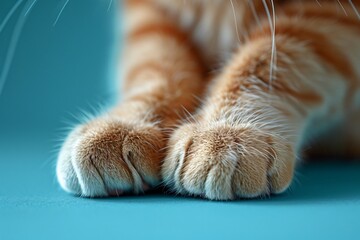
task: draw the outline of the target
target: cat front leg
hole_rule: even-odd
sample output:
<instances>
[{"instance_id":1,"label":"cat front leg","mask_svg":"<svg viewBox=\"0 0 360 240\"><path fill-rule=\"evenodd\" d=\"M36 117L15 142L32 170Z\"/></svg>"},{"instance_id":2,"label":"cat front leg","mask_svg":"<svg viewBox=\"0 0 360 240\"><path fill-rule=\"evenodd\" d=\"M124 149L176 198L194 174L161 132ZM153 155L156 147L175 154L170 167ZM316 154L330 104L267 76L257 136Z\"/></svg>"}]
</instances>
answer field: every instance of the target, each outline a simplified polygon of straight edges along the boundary
<instances>
[{"instance_id":1,"label":"cat front leg","mask_svg":"<svg viewBox=\"0 0 360 240\"><path fill-rule=\"evenodd\" d=\"M312 119L318 115L335 114L340 111L338 107L345 90L344 78L325 61L319 52L327 43L312 45L305 44L304 39L292 35L280 34L276 36L276 64L272 59L273 41L271 34L261 33L249 41L235 56L220 76L213 83L210 94L200 112L195 115L191 123L186 123L173 134L169 143L169 150L162 168L163 181L174 191L182 194L199 196L213 200L227 200L239 198L250 198L282 193L289 187L293 178L297 157L302 144L305 140L306 128L315 131L332 121L332 115L325 117L323 122L312 124Z\"/></svg>"},{"instance_id":2,"label":"cat front leg","mask_svg":"<svg viewBox=\"0 0 360 240\"><path fill-rule=\"evenodd\" d=\"M168 136L173 126L182 118L186 111L193 111L197 102L194 96L200 96L204 87L204 81L202 65L198 61L197 55L189 42L187 36L176 27L157 6L153 5L150 1L127 1L126 12L129 16L125 52L121 66L124 70L123 85L123 100L107 113L89 122L77 127L69 136L65 142L60 152L57 164L57 178L62 188L67 192L86 197L118 196L125 192L132 193L141 193L158 185L161 180L160 169Z\"/></svg>"}]
</instances>

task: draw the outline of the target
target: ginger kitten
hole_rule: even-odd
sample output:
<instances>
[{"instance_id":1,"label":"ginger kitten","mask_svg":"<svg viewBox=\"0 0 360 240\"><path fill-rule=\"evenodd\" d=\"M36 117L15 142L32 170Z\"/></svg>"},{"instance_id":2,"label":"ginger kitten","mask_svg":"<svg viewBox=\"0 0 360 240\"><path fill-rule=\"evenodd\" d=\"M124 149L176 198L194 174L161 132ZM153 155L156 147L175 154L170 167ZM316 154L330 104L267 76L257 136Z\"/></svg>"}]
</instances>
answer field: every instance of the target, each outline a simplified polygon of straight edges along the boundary
<instances>
[{"instance_id":1,"label":"ginger kitten","mask_svg":"<svg viewBox=\"0 0 360 240\"><path fill-rule=\"evenodd\" d=\"M215 200L226 200L240 198L249 198L284 192L290 186L294 173L294 168L304 146L308 145L310 140L336 128L342 128L342 136L335 135L320 144L330 153L356 156L360 135L359 125L360 113L360 28L359 1L325 1L305 0L299 1L257 0L125 0L124 5L124 16L126 24L126 37L125 54L119 64L125 75L121 77L124 100L115 106L107 113L74 129L65 142L60 152L57 165L57 176L60 184L65 191L86 197L118 196L125 192L141 193L163 183L177 193L204 197ZM331 145L331 151L325 147Z\"/></svg>"}]
</instances>

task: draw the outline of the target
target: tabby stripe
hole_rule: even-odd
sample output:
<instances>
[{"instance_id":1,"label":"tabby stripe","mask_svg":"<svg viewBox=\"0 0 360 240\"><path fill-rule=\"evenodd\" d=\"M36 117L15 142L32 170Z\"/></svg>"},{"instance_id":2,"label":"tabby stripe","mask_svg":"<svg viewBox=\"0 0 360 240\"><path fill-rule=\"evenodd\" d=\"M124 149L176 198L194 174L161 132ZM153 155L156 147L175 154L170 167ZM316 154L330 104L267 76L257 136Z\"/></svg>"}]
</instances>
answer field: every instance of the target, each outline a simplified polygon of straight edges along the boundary
<instances>
[{"instance_id":1,"label":"tabby stripe","mask_svg":"<svg viewBox=\"0 0 360 240\"><path fill-rule=\"evenodd\" d=\"M148 0L125 0L125 7L127 8L141 6L145 5L151 7L152 7L155 5Z\"/></svg>"},{"instance_id":2,"label":"tabby stripe","mask_svg":"<svg viewBox=\"0 0 360 240\"><path fill-rule=\"evenodd\" d=\"M192 59L192 61L197 60L201 68L204 69L204 63L202 63L198 50L194 47L189 38L187 34L178 29L178 27L166 23L160 24L162 23L156 23L152 24L149 24L142 26L130 33L127 40L131 43L142 40L146 37L153 36L160 36L164 39L166 37L175 41L183 47L185 51L189 54L187 59ZM197 68L196 71L200 71Z\"/></svg>"},{"instance_id":3,"label":"tabby stripe","mask_svg":"<svg viewBox=\"0 0 360 240\"><path fill-rule=\"evenodd\" d=\"M318 104L322 102L323 100L322 96L319 95L315 93L307 92L300 92L290 88L286 84L283 79L276 80L276 84L272 84L271 86L273 90L284 95L288 95L293 97L302 102L305 102L309 104ZM251 74L247 73L243 73L242 75L237 75L236 78L241 78L240 83L241 84L235 85L229 85L227 90L225 90L229 93L230 92L234 93L234 97L237 98L238 95L239 94L235 93L241 91L241 87L243 87L250 90L254 83L252 82L247 82L247 80ZM263 84L256 86L261 88L264 92L269 91L269 90L270 89L265 86L269 86L270 82L268 79L266 80L258 74L257 75L257 79L263 83L265 84Z\"/></svg>"},{"instance_id":4,"label":"tabby stripe","mask_svg":"<svg viewBox=\"0 0 360 240\"><path fill-rule=\"evenodd\" d=\"M301 41L307 42L310 41L310 46L315 54L328 64L339 73L343 75L348 82L348 93L345 100L345 108L350 108L352 105L352 100L355 96L358 83L358 77L349 59L342 52L338 47L333 44L329 41L328 37L322 34L316 32L310 29L306 26L300 26L290 25L286 24L286 18L282 23L277 25L276 30L276 35L283 35L296 38ZM268 25L263 32L257 32L261 35L256 34L253 36L260 36L266 34L270 37L271 30Z\"/></svg>"},{"instance_id":5,"label":"tabby stripe","mask_svg":"<svg viewBox=\"0 0 360 240\"><path fill-rule=\"evenodd\" d=\"M165 23L156 23L152 24L148 24L140 27L129 34L128 39L130 41L135 41L144 37L151 35L157 35L169 37L177 40L178 42L183 43L188 43L189 39L189 37L178 29L178 27Z\"/></svg>"},{"instance_id":6,"label":"tabby stripe","mask_svg":"<svg viewBox=\"0 0 360 240\"><path fill-rule=\"evenodd\" d=\"M300 12L299 11L298 9L293 7L294 6L285 6L282 10L284 15L291 17L298 17L306 19L318 19L331 20L335 20L339 23L346 26L354 28L354 30L356 30L360 31L360 22L358 18L340 15L332 9L325 10L323 9L320 11L314 9L314 5L313 7Z\"/></svg>"},{"instance_id":7,"label":"tabby stripe","mask_svg":"<svg viewBox=\"0 0 360 240\"><path fill-rule=\"evenodd\" d=\"M290 88L287 85L284 81L279 80L274 84L271 85L272 89L276 90L277 92L291 96L303 102L305 102L315 104L321 103L323 99L322 98L321 96L315 93L307 92L300 92ZM265 80L260 77L258 77L258 79L266 84L269 84L269 82Z\"/></svg>"},{"instance_id":8,"label":"tabby stripe","mask_svg":"<svg viewBox=\"0 0 360 240\"><path fill-rule=\"evenodd\" d=\"M144 72L149 72L158 73L159 75L163 75L168 77L170 75L169 71L165 68L163 67L162 63L154 61L147 61L145 62L140 64L132 67L130 71L128 72L126 77L125 78L126 82L127 81L133 85L135 81L139 78L137 77Z\"/></svg>"},{"instance_id":9,"label":"tabby stripe","mask_svg":"<svg viewBox=\"0 0 360 240\"><path fill-rule=\"evenodd\" d=\"M285 20L276 26L276 34L295 38L301 41L307 42L310 41L310 46L315 54L320 57L323 61L327 63L348 79L352 80L356 79L356 74L353 68L351 62L347 58L338 48L328 41L328 38L322 34L317 33L311 30L305 26L301 26L287 25L283 22L290 22ZM260 38L267 37L271 36L271 27L267 25L262 29L252 33L249 40L254 40Z\"/></svg>"}]
</instances>

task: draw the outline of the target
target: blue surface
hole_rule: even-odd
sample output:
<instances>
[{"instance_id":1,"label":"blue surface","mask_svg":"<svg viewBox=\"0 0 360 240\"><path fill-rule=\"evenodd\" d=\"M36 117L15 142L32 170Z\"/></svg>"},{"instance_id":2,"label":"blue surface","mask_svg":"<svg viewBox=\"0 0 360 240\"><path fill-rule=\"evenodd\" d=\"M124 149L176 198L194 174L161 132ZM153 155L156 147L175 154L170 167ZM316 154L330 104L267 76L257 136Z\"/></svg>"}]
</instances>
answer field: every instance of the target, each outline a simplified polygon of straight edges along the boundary
<instances>
[{"instance_id":1,"label":"blue surface","mask_svg":"<svg viewBox=\"0 0 360 240\"><path fill-rule=\"evenodd\" d=\"M108 11L109 2L98 0L70 1L54 27L53 23L65 1L50 0L39 0L30 13L22 31L4 90L0 97L0 240L21 239L161 239L262 239L360 239L360 164L321 163L305 165L299 169L296 181L288 193L268 199L227 202L212 202L204 200L157 194L106 199L82 199L68 195L61 190L56 182L54 169L58 141L66 131L61 130L75 120L72 114L78 115L79 109L89 110L99 102L106 103L112 100L112 91L108 87L112 71L109 67L113 54L112 45L115 38L111 30L114 14L114 7ZM10 37L16 23L17 13L0 35L0 66L5 62L4 53L11 41ZM0 0L0 22L16 1Z\"/></svg>"}]
</instances>

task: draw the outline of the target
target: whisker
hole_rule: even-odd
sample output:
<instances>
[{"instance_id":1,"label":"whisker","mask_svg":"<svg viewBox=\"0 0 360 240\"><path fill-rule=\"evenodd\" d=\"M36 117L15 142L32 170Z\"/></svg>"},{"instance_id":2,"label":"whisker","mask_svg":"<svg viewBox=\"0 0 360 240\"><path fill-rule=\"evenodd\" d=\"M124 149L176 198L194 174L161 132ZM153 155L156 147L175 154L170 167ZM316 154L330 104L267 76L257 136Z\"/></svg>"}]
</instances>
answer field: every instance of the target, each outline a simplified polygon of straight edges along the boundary
<instances>
[{"instance_id":1,"label":"whisker","mask_svg":"<svg viewBox=\"0 0 360 240\"><path fill-rule=\"evenodd\" d=\"M29 7L25 13L25 16L27 16L29 12L30 12L37 1L38 0L34 0Z\"/></svg>"},{"instance_id":2,"label":"whisker","mask_svg":"<svg viewBox=\"0 0 360 240\"><path fill-rule=\"evenodd\" d=\"M0 76L0 95L1 95L6 79L8 75L15 52L17 45L19 39L23 28L29 13L37 0L28 0L23 8L15 25L15 27L13 33L12 33L10 42L8 50L6 54L3 70ZM19 1L11 10L8 15L5 19L3 23L5 27L5 25L8 20L7 17L10 18L11 16L16 10L22 2L23 1ZM1 28L0 28L1 31L3 29Z\"/></svg>"},{"instance_id":3,"label":"whisker","mask_svg":"<svg viewBox=\"0 0 360 240\"><path fill-rule=\"evenodd\" d=\"M109 12L110 11L113 4L113 0L110 0L109 3L109 5L107 11Z\"/></svg>"},{"instance_id":4,"label":"whisker","mask_svg":"<svg viewBox=\"0 0 360 240\"><path fill-rule=\"evenodd\" d=\"M256 11L254 4L252 0L248 0L248 4L250 7L252 13L258 26L260 27L261 26L261 22L258 14Z\"/></svg>"},{"instance_id":5,"label":"whisker","mask_svg":"<svg viewBox=\"0 0 360 240\"><path fill-rule=\"evenodd\" d=\"M349 2L349 3L353 9L358 18L360 19L360 14L357 9L355 5L353 4L352 0L348 0Z\"/></svg>"},{"instance_id":6,"label":"whisker","mask_svg":"<svg viewBox=\"0 0 360 240\"><path fill-rule=\"evenodd\" d=\"M270 80L273 80L274 77L276 80L276 76L272 76L274 74L276 74L275 71L273 71L277 69L277 58L276 51L277 53L276 40L276 16L274 0L271 0L271 5L273 17L273 34L272 39L273 37L272 45L272 49L271 62L273 65L271 68L273 72L272 72L271 76ZM271 85L272 81L270 81L270 87L271 89Z\"/></svg>"},{"instance_id":7,"label":"whisker","mask_svg":"<svg viewBox=\"0 0 360 240\"><path fill-rule=\"evenodd\" d=\"M317 4L321 7L322 7L322 4L318 1L320 0L316 0Z\"/></svg>"},{"instance_id":8,"label":"whisker","mask_svg":"<svg viewBox=\"0 0 360 240\"><path fill-rule=\"evenodd\" d=\"M233 1L231 0L229 0L231 5L234 19L235 29L237 37L239 44L241 43L239 32L238 26L237 17Z\"/></svg>"},{"instance_id":9,"label":"whisker","mask_svg":"<svg viewBox=\"0 0 360 240\"><path fill-rule=\"evenodd\" d=\"M268 19L270 25L272 36L272 43L270 69L270 74L269 85L270 91L272 88L272 84L274 77L274 70L276 66L276 37L275 39L276 31L276 18L274 1L272 0L271 0L272 16L271 15L269 8L266 2L266 0L262 0Z\"/></svg>"},{"instance_id":10,"label":"whisker","mask_svg":"<svg viewBox=\"0 0 360 240\"><path fill-rule=\"evenodd\" d=\"M340 0L337 0L338 3L342 9L346 16L348 16L348 14L346 10Z\"/></svg>"},{"instance_id":11,"label":"whisker","mask_svg":"<svg viewBox=\"0 0 360 240\"><path fill-rule=\"evenodd\" d=\"M23 1L24 0L18 0L5 17L3 21L0 25L0 35L1 33L5 27L7 23L10 19L14 13L16 11Z\"/></svg>"},{"instance_id":12,"label":"whisker","mask_svg":"<svg viewBox=\"0 0 360 240\"><path fill-rule=\"evenodd\" d=\"M61 15L69 2L69 0L66 0L59 13L56 19L53 24L53 26L55 26L60 18Z\"/></svg>"}]
</instances>

